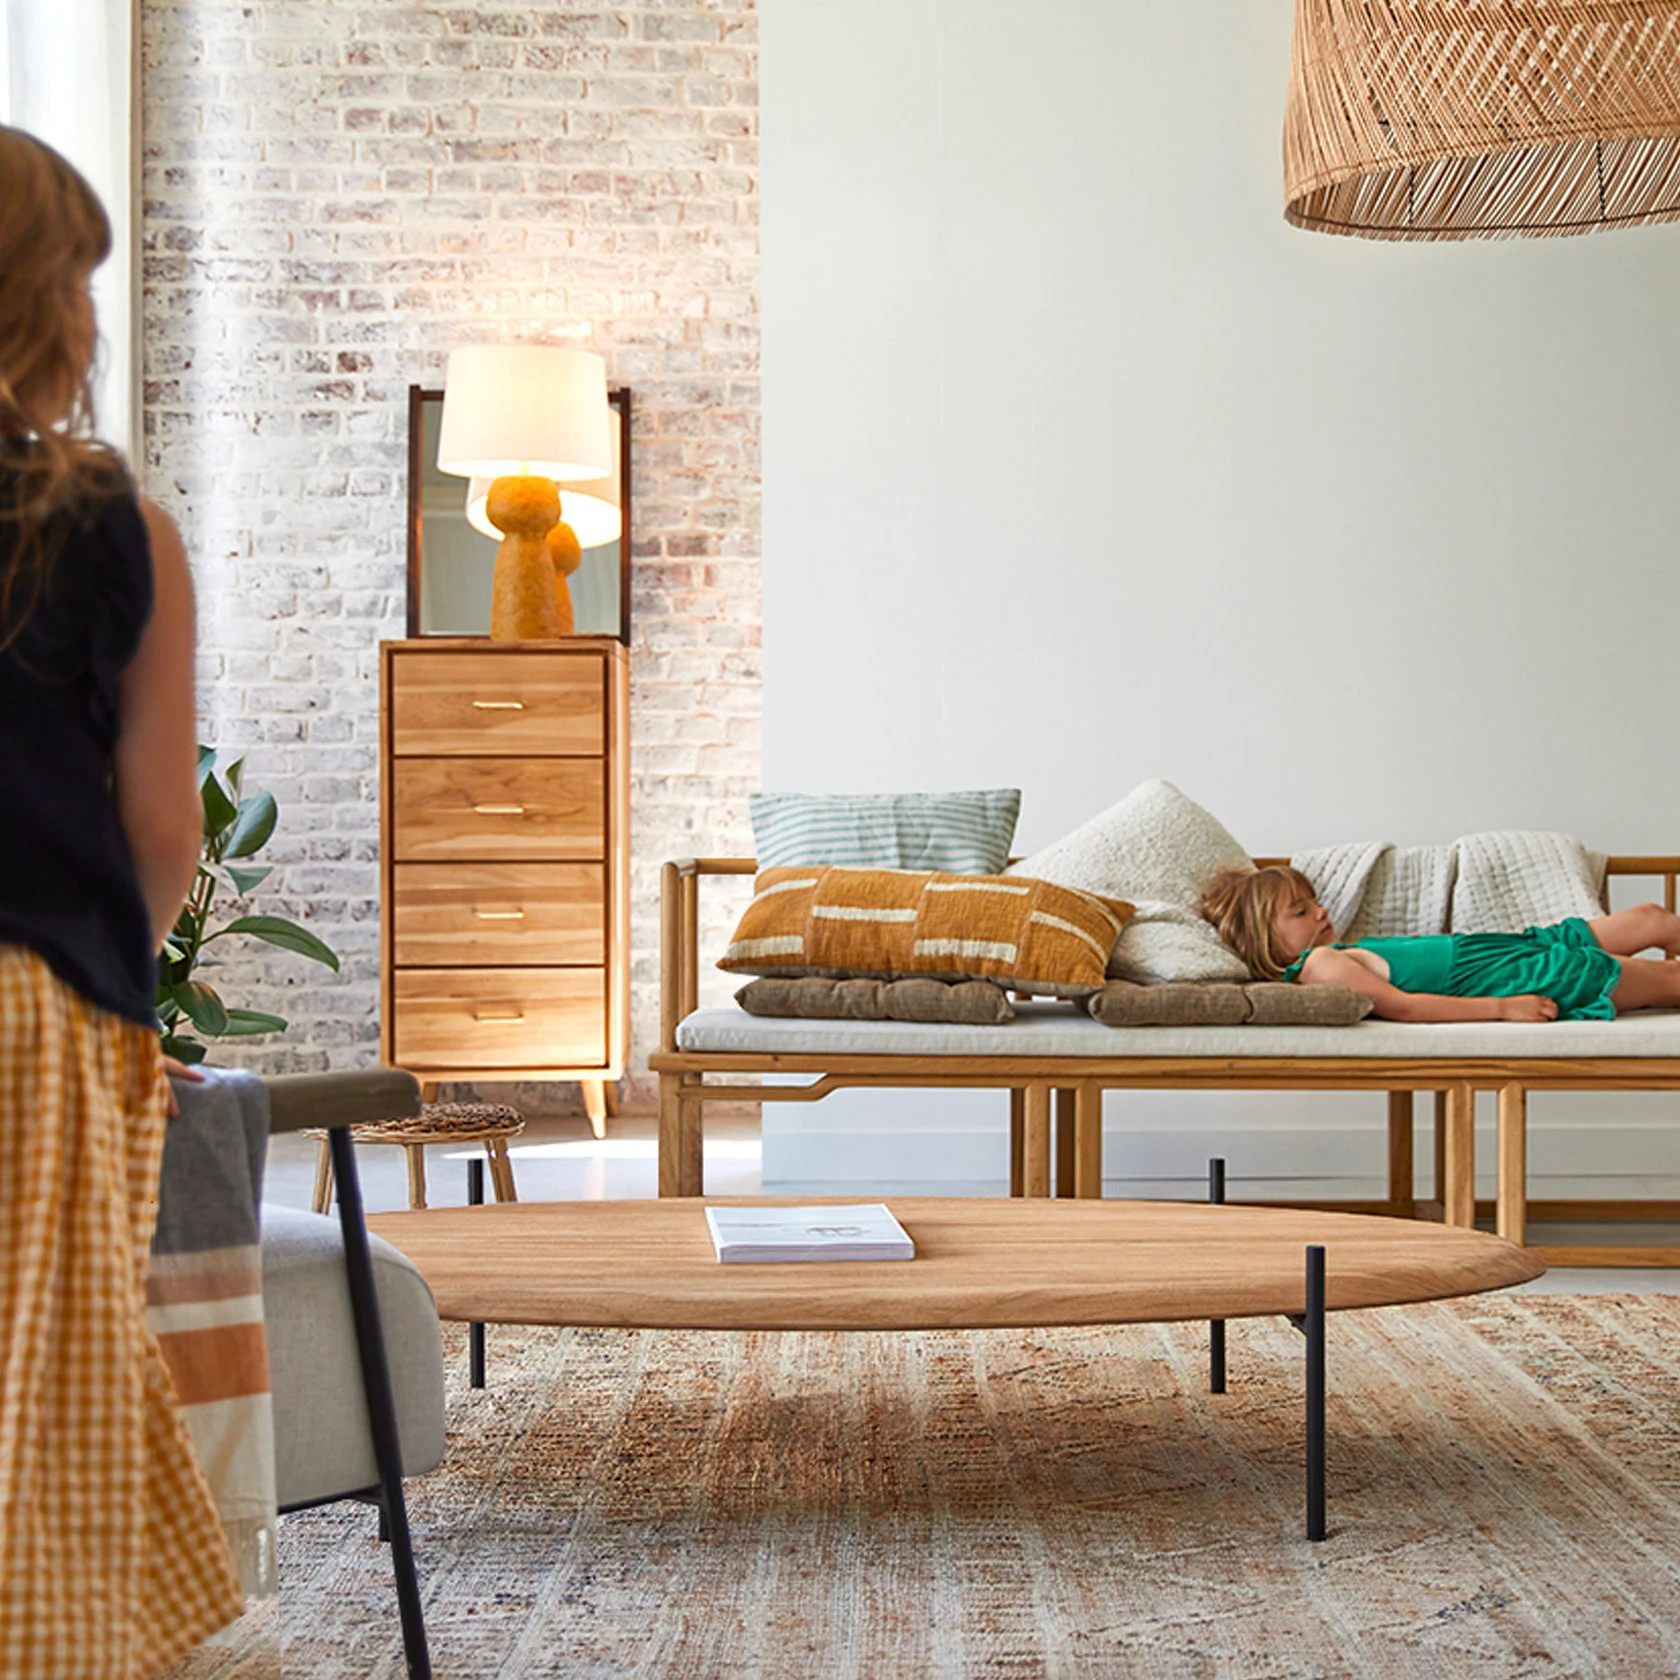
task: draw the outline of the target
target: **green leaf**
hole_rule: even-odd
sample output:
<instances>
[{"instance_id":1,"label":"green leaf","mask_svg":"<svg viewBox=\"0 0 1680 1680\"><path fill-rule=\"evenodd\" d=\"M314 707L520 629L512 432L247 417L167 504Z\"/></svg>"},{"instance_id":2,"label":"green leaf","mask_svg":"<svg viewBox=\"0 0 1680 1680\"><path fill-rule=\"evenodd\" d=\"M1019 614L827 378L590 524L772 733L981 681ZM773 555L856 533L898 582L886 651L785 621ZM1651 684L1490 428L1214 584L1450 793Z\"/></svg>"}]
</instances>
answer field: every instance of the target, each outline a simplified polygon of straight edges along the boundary
<instances>
[{"instance_id":1,"label":"green leaf","mask_svg":"<svg viewBox=\"0 0 1680 1680\"><path fill-rule=\"evenodd\" d=\"M267 865L253 869L213 863L200 864L201 870L226 889L235 897L242 897L268 877L272 871Z\"/></svg>"},{"instance_id":2,"label":"green leaf","mask_svg":"<svg viewBox=\"0 0 1680 1680\"><path fill-rule=\"evenodd\" d=\"M195 1065L203 1061L207 1052L204 1045L196 1040L167 1033L162 1036L161 1047L164 1054L173 1057L187 1065Z\"/></svg>"},{"instance_id":3,"label":"green leaf","mask_svg":"<svg viewBox=\"0 0 1680 1680\"><path fill-rule=\"evenodd\" d=\"M236 818L237 810L217 777L211 774L202 781L200 790L204 817L204 835L207 843L216 841Z\"/></svg>"},{"instance_id":4,"label":"green leaf","mask_svg":"<svg viewBox=\"0 0 1680 1680\"><path fill-rule=\"evenodd\" d=\"M236 801L239 800L245 759L241 757L232 764L224 773L224 778L227 785Z\"/></svg>"},{"instance_id":5,"label":"green leaf","mask_svg":"<svg viewBox=\"0 0 1680 1680\"><path fill-rule=\"evenodd\" d=\"M212 939L235 933L245 933L323 964L337 972L339 965L338 957L322 940L291 921L275 916L256 915L237 918L211 935Z\"/></svg>"},{"instance_id":6,"label":"green leaf","mask_svg":"<svg viewBox=\"0 0 1680 1680\"><path fill-rule=\"evenodd\" d=\"M199 744L197 748L197 773L200 786L213 769L218 754L215 748Z\"/></svg>"},{"instance_id":7,"label":"green leaf","mask_svg":"<svg viewBox=\"0 0 1680 1680\"><path fill-rule=\"evenodd\" d=\"M203 982L189 980L172 988L172 997L195 1027L209 1037L221 1036L227 1030L228 1012L215 990Z\"/></svg>"},{"instance_id":8,"label":"green leaf","mask_svg":"<svg viewBox=\"0 0 1680 1680\"><path fill-rule=\"evenodd\" d=\"M271 794L264 791L241 803L237 809L236 818L224 855L230 857L248 856L257 851L271 837L277 822L278 812L276 802Z\"/></svg>"},{"instance_id":9,"label":"green leaf","mask_svg":"<svg viewBox=\"0 0 1680 1680\"><path fill-rule=\"evenodd\" d=\"M239 1009L228 1009L228 1025L223 1035L227 1037L250 1036L285 1030L288 1024L284 1018L261 1012Z\"/></svg>"}]
</instances>

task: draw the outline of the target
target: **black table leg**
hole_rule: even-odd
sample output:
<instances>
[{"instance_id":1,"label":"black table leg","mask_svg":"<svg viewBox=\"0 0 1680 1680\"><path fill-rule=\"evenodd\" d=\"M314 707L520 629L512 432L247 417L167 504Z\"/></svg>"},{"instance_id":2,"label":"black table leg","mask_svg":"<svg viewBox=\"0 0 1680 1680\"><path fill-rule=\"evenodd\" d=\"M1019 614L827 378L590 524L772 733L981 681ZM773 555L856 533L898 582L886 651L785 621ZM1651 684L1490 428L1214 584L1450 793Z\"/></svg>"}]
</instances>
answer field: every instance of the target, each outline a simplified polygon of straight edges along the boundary
<instances>
[{"instance_id":1,"label":"black table leg","mask_svg":"<svg viewBox=\"0 0 1680 1680\"><path fill-rule=\"evenodd\" d=\"M1306 1523L1309 1542L1326 1539L1325 1340L1326 1300L1325 1247L1313 1244L1306 1249L1306 1278L1305 1311L1301 1325L1305 1338L1306 1418Z\"/></svg>"},{"instance_id":2,"label":"black table leg","mask_svg":"<svg viewBox=\"0 0 1680 1680\"><path fill-rule=\"evenodd\" d=\"M481 1389L485 1387L485 1325L481 1322L470 1322L469 1327L469 1351L470 1387ZM467 1197L469 1205L482 1205L484 1200L484 1162L480 1157L468 1161L468 1182Z\"/></svg>"},{"instance_id":3,"label":"black table leg","mask_svg":"<svg viewBox=\"0 0 1680 1680\"><path fill-rule=\"evenodd\" d=\"M1216 1394L1226 1393L1226 1323L1223 1319L1209 1321L1210 1376L1210 1392ZM1223 1158L1211 1158L1209 1162L1209 1180L1208 1199L1210 1204L1223 1204L1225 1200L1225 1162Z\"/></svg>"}]
</instances>

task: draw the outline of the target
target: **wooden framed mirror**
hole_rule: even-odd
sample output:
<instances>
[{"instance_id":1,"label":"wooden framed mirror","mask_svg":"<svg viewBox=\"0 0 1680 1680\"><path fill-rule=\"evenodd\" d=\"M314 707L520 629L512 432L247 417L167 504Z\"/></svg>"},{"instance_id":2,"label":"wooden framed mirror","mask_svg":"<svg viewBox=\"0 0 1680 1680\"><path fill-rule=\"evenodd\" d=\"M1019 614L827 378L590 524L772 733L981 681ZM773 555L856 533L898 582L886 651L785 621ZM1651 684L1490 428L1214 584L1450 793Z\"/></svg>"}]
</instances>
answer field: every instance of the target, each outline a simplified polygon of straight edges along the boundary
<instances>
[{"instance_id":1,"label":"wooden framed mirror","mask_svg":"<svg viewBox=\"0 0 1680 1680\"><path fill-rule=\"evenodd\" d=\"M444 391L413 385L409 386L408 475L407 637L488 635L492 570L498 541L468 521L468 480L436 469L437 443ZM631 392L621 388L609 391L608 400L615 431L617 504L621 518L617 539L584 547L581 565L569 580L577 635L608 635L628 644L630 639L631 469ZM582 519L577 520L580 537L589 540ZM566 489L562 485L562 514L566 517Z\"/></svg>"}]
</instances>

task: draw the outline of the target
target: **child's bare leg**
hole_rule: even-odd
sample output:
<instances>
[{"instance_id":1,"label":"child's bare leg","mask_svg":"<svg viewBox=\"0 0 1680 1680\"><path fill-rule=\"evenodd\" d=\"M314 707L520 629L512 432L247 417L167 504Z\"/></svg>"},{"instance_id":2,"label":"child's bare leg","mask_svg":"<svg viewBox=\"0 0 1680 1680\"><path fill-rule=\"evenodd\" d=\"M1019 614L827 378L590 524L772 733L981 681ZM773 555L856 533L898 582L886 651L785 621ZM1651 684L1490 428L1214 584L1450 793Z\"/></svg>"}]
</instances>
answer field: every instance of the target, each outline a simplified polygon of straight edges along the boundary
<instances>
[{"instance_id":1,"label":"child's bare leg","mask_svg":"<svg viewBox=\"0 0 1680 1680\"><path fill-rule=\"evenodd\" d=\"M1656 948L1666 952L1680 950L1680 917L1653 903L1647 903L1589 921L1588 925L1602 947L1611 954L1630 957L1644 950Z\"/></svg>"},{"instance_id":2,"label":"child's bare leg","mask_svg":"<svg viewBox=\"0 0 1680 1680\"><path fill-rule=\"evenodd\" d=\"M1610 998L1619 1013L1651 1007L1680 1007L1680 963L1618 956L1622 974Z\"/></svg>"}]
</instances>

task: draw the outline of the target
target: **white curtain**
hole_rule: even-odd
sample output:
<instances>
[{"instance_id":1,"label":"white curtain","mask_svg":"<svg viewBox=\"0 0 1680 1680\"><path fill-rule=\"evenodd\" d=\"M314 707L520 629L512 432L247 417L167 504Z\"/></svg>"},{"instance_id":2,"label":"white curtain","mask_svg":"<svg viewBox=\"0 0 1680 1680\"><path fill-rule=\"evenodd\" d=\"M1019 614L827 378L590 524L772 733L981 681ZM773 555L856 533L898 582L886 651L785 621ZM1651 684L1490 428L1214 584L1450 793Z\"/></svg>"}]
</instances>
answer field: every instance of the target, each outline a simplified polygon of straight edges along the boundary
<instances>
[{"instance_id":1,"label":"white curtain","mask_svg":"<svg viewBox=\"0 0 1680 1680\"><path fill-rule=\"evenodd\" d=\"M94 293L103 342L94 382L100 435L129 455L139 474L137 269L135 235L138 83L134 68L137 45L137 0L0 0L0 120L36 135L66 156L89 180L105 206L113 231L113 253L95 276Z\"/></svg>"}]
</instances>

